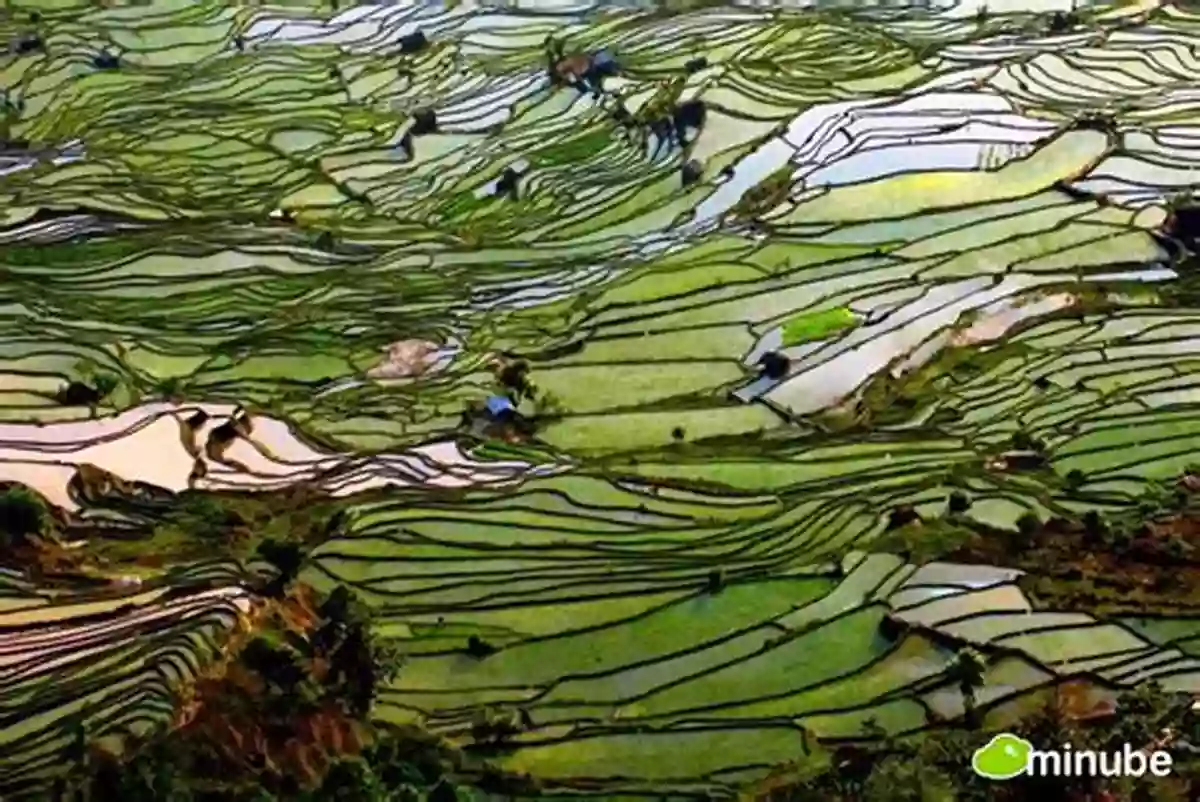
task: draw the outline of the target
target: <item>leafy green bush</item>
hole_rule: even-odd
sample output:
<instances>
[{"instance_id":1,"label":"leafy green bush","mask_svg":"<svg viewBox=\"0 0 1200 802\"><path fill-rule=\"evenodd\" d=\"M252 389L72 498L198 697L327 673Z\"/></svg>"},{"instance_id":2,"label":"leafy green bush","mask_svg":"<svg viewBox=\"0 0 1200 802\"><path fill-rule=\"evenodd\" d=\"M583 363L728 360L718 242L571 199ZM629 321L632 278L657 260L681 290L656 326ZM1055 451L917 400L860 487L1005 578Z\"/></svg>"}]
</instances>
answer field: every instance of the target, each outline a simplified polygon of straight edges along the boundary
<instances>
[{"instance_id":1,"label":"leafy green bush","mask_svg":"<svg viewBox=\"0 0 1200 802\"><path fill-rule=\"evenodd\" d=\"M40 496L24 487L15 486L5 489L0 495L0 547L10 549L24 544L30 536L43 536L49 531L51 521L49 511Z\"/></svg>"}]
</instances>

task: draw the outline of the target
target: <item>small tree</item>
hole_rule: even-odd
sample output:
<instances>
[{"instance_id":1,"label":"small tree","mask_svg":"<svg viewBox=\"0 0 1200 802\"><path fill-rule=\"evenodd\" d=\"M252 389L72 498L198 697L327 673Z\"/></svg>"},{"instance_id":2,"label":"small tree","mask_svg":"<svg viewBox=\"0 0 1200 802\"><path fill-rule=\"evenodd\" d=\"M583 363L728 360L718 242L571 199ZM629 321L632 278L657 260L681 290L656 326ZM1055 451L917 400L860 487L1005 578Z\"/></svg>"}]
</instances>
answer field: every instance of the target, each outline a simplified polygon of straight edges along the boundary
<instances>
[{"instance_id":1,"label":"small tree","mask_svg":"<svg viewBox=\"0 0 1200 802\"><path fill-rule=\"evenodd\" d=\"M258 546L256 553L279 572L269 585L269 595L279 595L298 575L305 561L305 554L297 543L280 542L272 539L266 539Z\"/></svg>"},{"instance_id":2,"label":"small tree","mask_svg":"<svg viewBox=\"0 0 1200 802\"><path fill-rule=\"evenodd\" d=\"M496 652L497 648L493 645L477 635L469 635L466 648L467 653L478 659L482 659Z\"/></svg>"},{"instance_id":3,"label":"small tree","mask_svg":"<svg viewBox=\"0 0 1200 802\"><path fill-rule=\"evenodd\" d=\"M893 531L901 528L920 520L919 514L914 506L910 504L902 504L892 509L889 513L888 521L886 527L886 531Z\"/></svg>"},{"instance_id":4,"label":"small tree","mask_svg":"<svg viewBox=\"0 0 1200 802\"><path fill-rule=\"evenodd\" d=\"M331 766L324 779L317 795L321 799L336 802L343 800L347 802L383 802L392 798L371 765L365 760L354 758L339 760Z\"/></svg>"},{"instance_id":5,"label":"small tree","mask_svg":"<svg viewBox=\"0 0 1200 802\"><path fill-rule=\"evenodd\" d=\"M1011 435L1011 446L1014 450L1023 451L1042 452L1045 447L1045 443L1039 439L1034 437L1024 429L1019 429Z\"/></svg>"},{"instance_id":6,"label":"small tree","mask_svg":"<svg viewBox=\"0 0 1200 802\"><path fill-rule=\"evenodd\" d=\"M725 587L725 575L722 569L717 568L709 571L706 581L706 591L711 594L717 594Z\"/></svg>"},{"instance_id":7,"label":"small tree","mask_svg":"<svg viewBox=\"0 0 1200 802\"><path fill-rule=\"evenodd\" d=\"M352 623L360 617L361 612L358 601L352 591L344 585L338 585L321 604L318 611L322 618L328 622L347 624Z\"/></svg>"},{"instance_id":8,"label":"small tree","mask_svg":"<svg viewBox=\"0 0 1200 802\"><path fill-rule=\"evenodd\" d=\"M986 672L986 662L982 655L968 647L959 650L950 669L950 675L957 684L963 698L964 708L969 722L974 723L976 699L976 689L983 686Z\"/></svg>"},{"instance_id":9,"label":"small tree","mask_svg":"<svg viewBox=\"0 0 1200 802\"><path fill-rule=\"evenodd\" d=\"M71 728L72 736L66 750L66 759L83 771L87 769L89 757L87 727L83 721L78 721Z\"/></svg>"},{"instance_id":10,"label":"small tree","mask_svg":"<svg viewBox=\"0 0 1200 802\"><path fill-rule=\"evenodd\" d=\"M1086 475L1080 469L1073 469L1066 474L1064 481L1064 487L1069 492L1077 492L1087 481Z\"/></svg>"},{"instance_id":11,"label":"small tree","mask_svg":"<svg viewBox=\"0 0 1200 802\"><path fill-rule=\"evenodd\" d=\"M95 377L93 384L94 388L101 398L104 398L111 394L117 387L119 383L118 379L114 376L110 374L101 374Z\"/></svg>"},{"instance_id":12,"label":"small tree","mask_svg":"<svg viewBox=\"0 0 1200 802\"><path fill-rule=\"evenodd\" d=\"M26 544L30 536L44 536L50 529L50 515L42 499L30 490L20 486L12 486L0 493L0 547L9 550Z\"/></svg>"},{"instance_id":13,"label":"small tree","mask_svg":"<svg viewBox=\"0 0 1200 802\"><path fill-rule=\"evenodd\" d=\"M1089 510L1084 515L1082 519L1085 543L1093 547L1101 545L1109 534L1109 526L1101 514L1094 510Z\"/></svg>"},{"instance_id":14,"label":"small tree","mask_svg":"<svg viewBox=\"0 0 1200 802\"><path fill-rule=\"evenodd\" d=\"M301 665L295 652L289 646L277 646L263 637L256 637L247 644L240 654L241 663L256 673L271 686L275 688L281 696L294 696L299 685L304 682L308 675L307 671Z\"/></svg>"},{"instance_id":15,"label":"small tree","mask_svg":"<svg viewBox=\"0 0 1200 802\"><path fill-rule=\"evenodd\" d=\"M1179 701L1179 697L1165 691L1159 683L1152 680L1138 685L1120 694L1117 700L1118 717L1113 731L1104 747L1110 749L1120 748L1120 744L1127 743L1142 746L1158 736L1163 726L1171 723L1173 708Z\"/></svg>"},{"instance_id":16,"label":"small tree","mask_svg":"<svg viewBox=\"0 0 1200 802\"><path fill-rule=\"evenodd\" d=\"M1035 544L1037 537L1043 527L1040 519L1034 512L1026 512L1019 517L1016 522L1017 531L1014 544L1019 548L1028 548Z\"/></svg>"}]
</instances>

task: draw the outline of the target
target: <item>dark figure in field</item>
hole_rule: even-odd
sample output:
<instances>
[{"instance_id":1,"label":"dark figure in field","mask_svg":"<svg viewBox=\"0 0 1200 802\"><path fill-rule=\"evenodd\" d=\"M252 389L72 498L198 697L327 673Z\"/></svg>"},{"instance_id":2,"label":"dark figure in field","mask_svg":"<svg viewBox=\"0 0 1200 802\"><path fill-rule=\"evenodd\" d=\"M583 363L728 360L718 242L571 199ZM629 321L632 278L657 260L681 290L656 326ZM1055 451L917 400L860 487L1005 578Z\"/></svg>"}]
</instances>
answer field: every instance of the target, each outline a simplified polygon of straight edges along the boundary
<instances>
[{"instance_id":1,"label":"dark figure in field","mask_svg":"<svg viewBox=\"0 0 1200 802\"><path fill-rule=\"evenodd\" d=\"M672 120L677 138L681 146L687 143L686 133L690 128L699 132L703 127L706 121L707 111L705 103L697 98L680 104L675 110Z\"/></svg>"},{"instance_id":2,"label":"dark figure in field","mask_svg":"<svg viewBox=\"0 0 1200 802\"><path fill-rule=\"evenodd\" d=\"M687 61L684 66L684 70L689 74L693 74L708 67L708 62L705 56L699 56Z\"/></svg>"},{"instance_id":3,"label":"dark figure in field","mask_svg":"<svg viewBox=\"0 0 1200 802\"><path fill-rule=\"evenodd\" d=\"M10 98L8 94L0 90L0 111L6 111L10 110L19 114L23 113L25 108L25 101L21 98ZM1 141L6 141L13 147L25 149L29 148L28 140L18 139L0 140Z\"/></svg>"},{"instance_id":4,"label":"dark figure in field","mask_svg":"<svg viewBox=\"0 0 1200 802\"><path fill-rule=\"evenodd\" d=\"M93 59L93 64L97 69L104 70L117 70L120 66L120 57L105 51L97 55Z\"/></svg>"},{"instance_id":5,"label":"dark figure in field","mask_svg":"<svg viewBox=\"0 0 1200 802\"><path fill-rule=\"evenodd\" d=\"M690 186L700 180L703 175L703 168L699 161L694 159L690 159L681 166L681 180L684 187Z\"/></svg>"},{"instance_id":6,"label":"dark figure in field","mask_svg":"<svg viewBox=\"0 0 1200 802\"><path fill-rule=\"evenodd\" d=\"M1059 33L1067 31L1073 28L1078 22L1078 16L1073 12L1064 12L1058 11L1051 14L1048 23L1049 30L1054 33Z\"/></svg>"},{"instance_id":7,"label":"dark figure in field","mask_svg":"<svg viewBox=\"0 0 1200 802\"><path fill-rule=\"evenodd\" d=\"M477 436L505 440L509 442L518 442L533 435L535 430L534 422L517 412L514 399L505 394L497 394L487 398L483 404L478 406L471 405L464 411L460 424L463 428ZM514 397L517 392L511 392Z\"/></svg>"},{"instance_id":8,"label":"dark figure in field","mask_svg":"<svg viewBox=\"0 0 1200 802\"><path fill-rule=\"evenodd\" d=\"M886 528L889 531L893 531L909 524L920 520L919 516L915 509L912 505L902 505L893 509L889 514L888 522Z\"/></svg>"},{"instance_id":9,"label":"dark figure in field","mask_svg":"<svg viewBox=\"0 0 1200 802\"><path fill-rule=\"evenodd\" d=\"M725 579L724 572L720 569L714 569L709 571L706 580L706 591L711 594L719 593L725 587Z\"/></svg>"},{"instance_id":10,"label":"dark figure in field","mask_svg":"<svg viewBox=\"0 0 1200 802\"><path fill-rule=\"evenodd\" d=\"M786 355L773 351L763 354L757 363L763 376L776 380L784 378L787 374L790 368L790 360Z\"/></svg>"},{"instance_id":11,"label":"dark figure in field","mask_svg":"<svg viewBox=\"0 0 1200 802\"><path fill-rule=\"evenodd\" d=\"M493 395L488 398L485 403L485 409L488 415L493 421L503 424L511 424L517 418L517 413L514 405L511 399L503 395Z\"/></svg>"},{"instance_id":12,"label":"dark figure in field","mask_svg":"<svg viewBox=\"0 0 1200 802\"><path fill-rule=\"evenodd\" d=\"M482 659L499 651L495 646L482 639L477 635L470 635L467 640L466 651L469 655L478 659Z\"/></svg>"},{"instance_id":13,"label":"dark figure in field","mask_svg":"<svg viewBox=\"0 0 1200 802\"><path fill-rule=\"evenodd\" d=\"M506 196L515 201L518 200L518 185L520 174L514 169L509 167L504 169L495 187L495 194L497 197L502 196Z\"/></svg>"},{"instance_id":14,"label":"dark figure in field","mask_svg":"<svg viewBox=\"0 0 1200 802\"><path fill-rule=\"evenodd\" d=\"M44 42L38 34L34 33L26 33L18 37L14 45L14 49L17 55L27 55L35 52L44 50Z\"/></svg>"},{"instance_id":15,"label":"dark figure in field","mask_svg":"<svg viewBox=\"0 0 1200 802\"><path fill-rule=\"evenodd\" d=\"M644 132L654 136L656 141L654 149L649 156L652 160L656 158L665 146L669 150L680 143L676 136L677 130L668 118L660 118L649 121Z\"/></svg>"},{"instance_id":16,"label":"dark figure in field","mask_svg":"<svg viewBox=\"0 0 1200 802\"><path fill-rule=\"evenodd\" d=\"M413 114L413 123L408 132L413 136L419 136L434 133L438 130L438 123L436 114L433 109L426 108L416 110Z\"/></svg>"},{"instance_id":17,"label":"dark figure in field","mask_svg":"<svg viewBox=\"0 0 1200 802\"><path fill-rule=\"evenodd\" d=\"M415 150L411 130L402 136L399 146L404 153L408 161L413 161L415 158Z\"/></svg>"},{"instance_id":18,"label":"dark figure in field","mask_svg":"<svg viewBox=\"0 0 1200 802\"><path fill-rule=\"evenodd\" d=\"M1167 233L1193 248L1200 244L1200 204L1192 202L1181 204L1172 209L1166 222Z\"/></svg>"},{"instance_id":19,"label":"dark figure in field","mask_svg":"<svg viewBox=\"0 0 1200 802\"><path fill-rule=\"evenodd\" d=\"M676 106L669 118L663 117L651 120L647 124L646 132L655 136L656 140L655 148L651 154L651 159L656 158L663 148L682 147L689 145L688 130L694 130L698 133L703 127L706 121L707 111L705 103L698 99L693 99Z\"/></svg>"},{"instance_id":20,"label":"dark figure in field","mask_svg":"<svg viewBox=\"0 0 1200 802\"><path fill-rule=\"evenodd\" d=\"M98 403L103 397L100 391L82 382L76 381L71 381L57 392L56 401L65 406L88 406Z\"/></svg>"},{"instance_id":21,"label":"dark figure in field","mask_svg":"<svg viewBox=\"0 0 1200 802\"><path fill-rule=\"evenodd\" d=\"M432 109L422 108L414 111L412 115L412 124L402 137L399 144L400 148L404 153L408 161L413 161L415 157L414 137L435 133L438 131L438 122L436 114Z\"/></svg>"},{"instance_id":22,"label":"dark figure in field","mask_svg":"<svg viewBox=\"0 0 1200 802\"><path fill-rule=\"evenodd\" d=\"M421 30L417 30L412 33L401 37L399 41L400 49L401 53L407 55L418 53L426 49L429 44L428 39Z\"/></svg>"},{"instance_id":23,"label":"dark figure in field","mask_svg":"<svg viewBox=\"0 0 1200 802\"><path fill-rule=\"evenodd\" d=\"M233 42L235 49L239 52L244 52L245 46L245 41L243 36L239 34L234 37Z\"/></svg>"},{"instance_id":24,"label":"dark figure in field","mask_svg":"<svg viewBox=\"0 0 1200 802\"><path fill-rule=\"evenodd\" d=\"M949 496L947 500L947 511L952 514L960 514L965 512L971 508L971 501L967 495L960 491L954 491Z\"/></svg>"}]
</instances>

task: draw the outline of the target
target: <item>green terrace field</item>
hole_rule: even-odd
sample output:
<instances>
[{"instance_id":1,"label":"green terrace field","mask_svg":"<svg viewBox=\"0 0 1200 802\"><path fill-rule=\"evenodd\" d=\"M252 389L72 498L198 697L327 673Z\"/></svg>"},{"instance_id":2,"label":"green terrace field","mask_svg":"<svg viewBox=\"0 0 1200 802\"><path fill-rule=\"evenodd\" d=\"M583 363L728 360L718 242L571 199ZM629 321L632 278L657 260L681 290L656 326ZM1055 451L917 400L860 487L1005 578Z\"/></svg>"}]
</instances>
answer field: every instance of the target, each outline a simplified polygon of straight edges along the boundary
<instances>
[{"instance_id":1,"label":"green terrace field","mask_svg":"<svg viewBox=\"0 0 1200 802\"><path fill-rule=\"evenodd\" d=\"M118 599L57 593L34 587L5 571L0 577L4 594L0 609L0 635L3 639L0 668L5 694L0 703L6 790L34 794L63 771L63 758L75 745L83 728L99 739L156 732L173 719L175 692L201 670L218 650L214 640L248 609L248 593L232 584L238 572L229 565L197 565L171 573L157 586ZM173 594L170 582L186 585L205 575L224 584L206 591Z\"/></svg>"},{"instance_id":2,"label":"green terrace field","mask_svg":"<svg viewBox=\"0 0 1200 802\"><path fill-rule=\"evenodd\" d=\"M42 800L83 737L113 747L169 727L179 692L217 658L232 630L246 626L263 566L244 554L119 562L142 547L118 534L133 521L160 525L146 554L196 534L162 526L171 497L256 493L336 508L339 524L312 546L300 579L323 593L345 584L372 609L377 632L404 657L370 713L379 722L416 725L569 797L729 798L786 764L803 773L828 769L833 748L963 724L1002 730L1066 682L1103 697L1153 681L1166 692L1200 694L1200 600L1132 594L1133 610L1056 609L1013 562L950 560L968 532L998 554L1050 522L1154 516L1178 502L1175 481L1196 470L1200 448L1200 214L1193 198L1200 166L1200 9L1182 2L1085 5L1067 15L989 12L976 4L787 9L701 3L652 6L268 3L9 1L0 12L0 90L0 482L28 486L83 535L73 547L109 556L110 580L77 586L14 568L0 571L0 799ZM535 390L515 405L531 429L521 434L471 424L518 360ZM549 79L547 37L571 55L608 53L619 67L595 93ZM706 113L679 146L649 124L690 104ZM958 672L964 648L984 656L983 680L965 692ZM621 109L647 126L625 129Z\"/></svg>"}]
</instances>

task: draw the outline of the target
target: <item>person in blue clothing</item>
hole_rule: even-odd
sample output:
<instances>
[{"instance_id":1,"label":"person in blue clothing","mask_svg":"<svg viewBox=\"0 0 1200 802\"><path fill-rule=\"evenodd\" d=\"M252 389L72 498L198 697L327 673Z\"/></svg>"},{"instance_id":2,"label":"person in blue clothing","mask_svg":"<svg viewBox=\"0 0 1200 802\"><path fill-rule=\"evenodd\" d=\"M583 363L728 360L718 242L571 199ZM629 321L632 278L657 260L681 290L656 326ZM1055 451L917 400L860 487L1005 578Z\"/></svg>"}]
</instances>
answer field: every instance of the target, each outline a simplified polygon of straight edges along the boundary
<instances>
[{"instance_id":1,"label":"person in blue clothing","mask_svg":"<svg viewBox=\"0 0 1200 802\"><path fill-rule=\"evenodd\" d=\"M518 412L516 404L510 396L498 393L487 397L481 405L467 408L464 412L461 424L463 428L477 436L501 439L513 442L519 441L532 435L534 428L532 422Z\"/></svg>"},{"instance_id":2,"label":"person in blue clothing","mask_svg":"<svg viewBox=\"0 0 1200 802\"><path fill-rule=\"evenodd\" d=\"M496 394L488 397L485 403L485 408L490 418L498 422L510 422L515 419L516 413L516 409L511 399L508 396Z\"/></svg>"}]
</instances>

